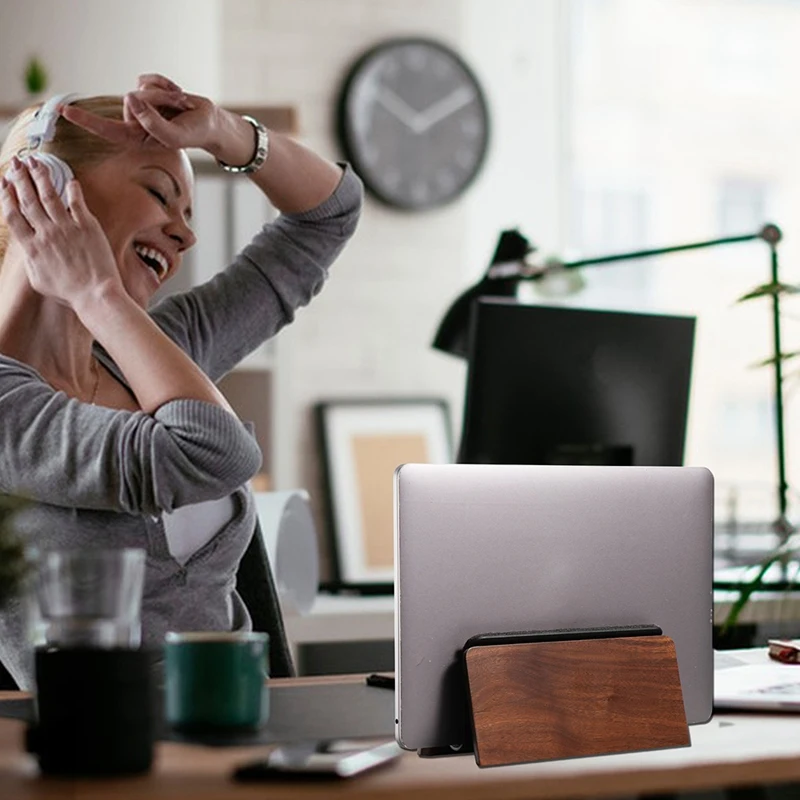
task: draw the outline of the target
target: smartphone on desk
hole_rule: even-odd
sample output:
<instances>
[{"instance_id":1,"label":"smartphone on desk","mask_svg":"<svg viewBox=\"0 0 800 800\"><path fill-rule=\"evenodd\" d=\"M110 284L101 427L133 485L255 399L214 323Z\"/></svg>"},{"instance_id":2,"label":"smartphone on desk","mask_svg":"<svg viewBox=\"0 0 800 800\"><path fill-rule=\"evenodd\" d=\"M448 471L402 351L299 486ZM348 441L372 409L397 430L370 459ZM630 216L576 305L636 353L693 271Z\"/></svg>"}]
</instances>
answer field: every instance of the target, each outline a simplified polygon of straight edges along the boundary
<instances>
[{"instance_id":1,"label":"smartphone on desk","mask_svg":"<svg viewBox=\"0 0 800 800\"><path fill-rule=\"evenodd\" d=\"M251 782L275 780L288 780L339 779L350 778L394 761L404 752L394 741L378 740L326 740L280 746L263 759L242 765L233 772L234 780Z\"/></svg>"}]
</instances>

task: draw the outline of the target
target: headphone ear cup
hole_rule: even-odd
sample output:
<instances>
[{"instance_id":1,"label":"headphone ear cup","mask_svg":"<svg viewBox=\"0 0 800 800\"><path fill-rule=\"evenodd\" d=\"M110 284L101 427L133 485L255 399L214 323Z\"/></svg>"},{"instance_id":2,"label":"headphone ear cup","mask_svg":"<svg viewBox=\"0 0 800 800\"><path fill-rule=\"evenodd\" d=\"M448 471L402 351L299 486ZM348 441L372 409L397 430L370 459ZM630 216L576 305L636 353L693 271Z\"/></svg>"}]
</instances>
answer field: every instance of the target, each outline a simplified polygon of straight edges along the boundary
<instances>
[{"instance_id":1,"label":"headphone ear cup","mask_svg":"<svg viewBox=\"0 0 800 800\"><path fill-rule=\"evenodd\" d=\"M50 153L38 152L32 152L23 157L23 160L29 160L34 159L46 167L47 167L50 179L58 195L66 206L67 202L66 192L67 185L74 177L72 170L68 164L62 159Z\"/></svg>"}]
</instances>

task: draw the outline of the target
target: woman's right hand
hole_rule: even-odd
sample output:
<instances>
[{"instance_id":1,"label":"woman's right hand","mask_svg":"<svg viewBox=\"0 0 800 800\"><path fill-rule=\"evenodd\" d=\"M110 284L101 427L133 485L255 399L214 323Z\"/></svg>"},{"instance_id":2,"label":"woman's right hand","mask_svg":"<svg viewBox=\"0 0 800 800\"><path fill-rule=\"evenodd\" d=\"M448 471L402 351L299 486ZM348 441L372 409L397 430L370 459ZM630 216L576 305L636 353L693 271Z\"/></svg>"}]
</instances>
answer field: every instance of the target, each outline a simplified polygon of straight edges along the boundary
<instances>
[{"instance_id":1,"label":"woman's right hand","mask_svg":"<svg viewBox=\"0 0 800 800\"><path fill-rule=\"evenodd\" d=\"M47 168L32 159L24 161L14 157L9 170L0 182L0 198L3 214L13 238L21 247L25 257L25 267L30 284L35 291L75 308L90 295L109 288L122 288L121 278L108 240L98 221L86 206L79 183L74 179L68 184L66 206L57 194L49 177Z\"/></svg>"},{"instance_id":2,"label":"woman's right hand","mask_svg":"<svg viewBox=\"0 0 800 800\"><path fill-rule=\"evenodd\" d=\"M240 117L226 110L204 96L187 93L167 77L157 74L139 75L137 89L124 96L123 120L99 116L76 105L67 104L60 109L61 115L69 121L106 140L126 146L136 146L154 142L171 149L199 148L216 157L229 154L232 147L236 157L238 148L243 148L245 162L251 157L254 145L253 128Z\"/></svg>"},{"instance_id":3,"label":"woman's right hand","mask_svg":"<svg viewBox=\"0 0 800 800\"><path fill-rule=\"evenodd\" d=\"M73 180L68 183L66 207L57 194L44 166L29 167L14 157L11 169L0 181L0 204L12 236L12 245L21 247L28 279L34 290L71 307L94 339L101 344L122 371L142 410L151 415L165 403L177 399L193 399L213 404L232 414L230 405L214 384L191 359L157 326L146 312L125 291L110 244L97 219L87 208L78 182Z\"/></svg>"}]
</instances>

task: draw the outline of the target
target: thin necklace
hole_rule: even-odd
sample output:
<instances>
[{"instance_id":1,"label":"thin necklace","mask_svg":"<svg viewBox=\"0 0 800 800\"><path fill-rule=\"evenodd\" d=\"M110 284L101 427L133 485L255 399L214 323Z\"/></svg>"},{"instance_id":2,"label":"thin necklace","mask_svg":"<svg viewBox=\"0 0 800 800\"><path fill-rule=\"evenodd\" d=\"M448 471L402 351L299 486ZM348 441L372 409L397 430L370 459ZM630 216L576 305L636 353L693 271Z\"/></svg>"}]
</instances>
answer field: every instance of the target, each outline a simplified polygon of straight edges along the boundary
<instances>
[{"instance_id":1,"label":"thin necklace","mask_svg":"<svg viewBox=\"0 0 800 800\"><path fill-rule=\"evenodd\" d=\"M96 358L92 357L91 362L91 366L95 377L93 390L89 402L89 403L94 406L100 383L100 374L98 364Z\"/></svg>"},{"instance_id":2,"label":"thin necklace","mask_svg":"<svg viewBox=\"0 0 800 800\"><path fill-rule=\"evenodd\" d=\"M90 365L90 368L94 376L94 382L92 391L88 403L94 406L99 389L100 381L100 373L98 363L96 358L92 357ZM62 391L71 396L74 396L71 390L67 390L53 380L49 380L50 385L53 386L60 391Z\"/></svg>"}]
</instances>

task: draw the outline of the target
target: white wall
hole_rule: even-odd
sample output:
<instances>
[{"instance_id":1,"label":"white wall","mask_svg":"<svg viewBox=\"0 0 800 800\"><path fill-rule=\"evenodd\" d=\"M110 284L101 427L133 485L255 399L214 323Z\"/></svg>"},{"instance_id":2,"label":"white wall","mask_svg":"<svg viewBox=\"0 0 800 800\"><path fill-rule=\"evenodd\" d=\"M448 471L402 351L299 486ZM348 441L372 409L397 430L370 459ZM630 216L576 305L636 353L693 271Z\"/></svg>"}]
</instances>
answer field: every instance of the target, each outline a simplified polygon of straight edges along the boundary
<instances>
[{"instance_id":1,"label":"white wall","mask_svg":"<svg viewBox=\"0 0 800 800\"><path fill-rule=\"evenodd\" d=\"M456 432L459 428L466 370L464 363L429 347L438 323L451 301L485 270L501 229L516 226L538 237L545 250L559 249L559 203L553 202L557 173L553 153L558 131L558 99L553 88L554 67L561 55L554 39L559 5L555 0L238 0L223 5L222 93L227 101L289 103L298 107L302 139L327 156L341 156L333 134L335 99L347 69L358 55L381 39L399 35L429 35L457 48L483 81L492 112L493 138L486 169L462 200L442 209L412 214L395 211L368 199L359 231L336 265L329 286L280 337L278 349L278 411L281 423L276 482L280 488L317 485L309 411L315 400L334 397L439 395L450 401Z\"/></svg>"},{"instance_id":2,"label":"white wall","mask_svg":"<svg viewBox=\"0 0 800 800\"><path fill-rule=\"evenodd\" d=\"M120 94L134 86L137 75L143 72L161 71L194 92L218 95L220 69L219 0L38 0L0 0L0 62L4 79L0 86L0 105L16 105L26 98L22 76L29 57L36 56L47 66L51 79L47 93L74 92L89 94L107 93Z\"/></svg>"},{"instance_id":3,"label":"white wall","mask_svg":"<svg viewBox=\"0 0 800 800\"><path fill-rule=\"evenodd\" d=\"M567 75L565 67L569 56L567 20L569 3L560 0L471 0L464 4L465 30L464 46L475 68L482 77L492 107L494 128L491 160L480 188L467 196L470 219L469 231L469 252L473 258L483 255L476 277L488 262L499 230L516 226L545 254L561 254L566 243L564 182L561 174L567 167Z\"/></svg>"}]
</instances>

